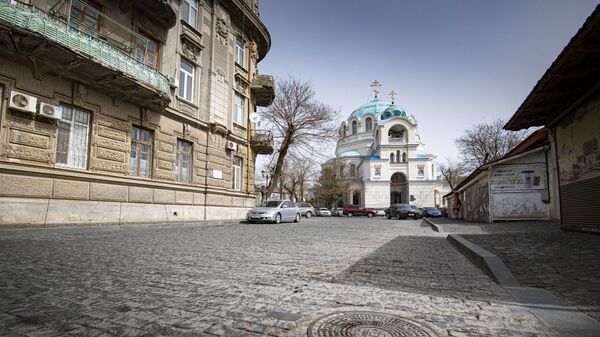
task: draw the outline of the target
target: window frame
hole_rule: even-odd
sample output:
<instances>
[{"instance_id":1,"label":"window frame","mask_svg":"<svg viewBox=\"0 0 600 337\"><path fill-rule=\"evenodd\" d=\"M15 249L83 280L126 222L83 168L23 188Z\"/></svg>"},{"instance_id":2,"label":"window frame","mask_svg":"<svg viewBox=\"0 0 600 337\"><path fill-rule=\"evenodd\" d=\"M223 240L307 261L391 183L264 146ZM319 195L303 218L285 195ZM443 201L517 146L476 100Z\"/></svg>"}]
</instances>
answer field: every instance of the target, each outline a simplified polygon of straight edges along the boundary
<instances>
[{"instance_id":1,"label":"window frame","mask_svg":"<svg viewBox=\"0 0 600 337\"><path fill-rule=\"evenodd\" d=\"M241 191L242 189L242 176L243 158L238 156L233 155L232 158L232 189L237 191ZM239 160L239 166L237 165L236 164L236 159Z\"/></svg>"},{"instance_id":2,"label":"window frame","mask_svg":"<svg viewBox=\"0 0 600 337\"><path fill-rule=\"evenodd\" d=\"M353 122L352 120L352 135L354 135L358 133L358 123L355 119Z\"/></svg>"},{"instance_id":3,"label":"window frame","mask_svg":"<svg viewBox=\"0 0 600 337\"><path fill-rule=\"evenodd\" d=\"M136 174L132 174L131 159L132 159L131 154L134 152L130 150L129 163L129 176L135 177L146 178L152 178L153 168L154 133L153 130L147 129L136 125L132 125L131 130L131 140L130 149L132 148L135 141L136 145L136 153L138 154L136 158L137 163L136 168L137 166ZM140 175L140 167L142 150L141 147L144 144L149 146L148 157L148 175ZM133 139L133 129L139 129L138 135L140 136L140 139ZM148 132L150 137L149 142L144 142L144 132Z\"/></svg>"},{"instance_id":4,"label":"window frame","mask_svg":"<svg viewBox=\"0 0 600 337\"><path fill-rule=\"evenodd\" d=\"M154 67L152 68L158 69L158 65L160 52L160 42L157 40L151 37L143 31L139 31L138 34L148 41L144 48L140 47L139 45L135 48L134 53L134 57L137 61L149 66ZM148 60L149 50L148 45L149 43L153 43L156 47L154 62L149 64ZM138 51L143 49L143 60L138 59Z\"/></svg>"},{"instance_id":5,"label":"window frame","mask_svg":"<svg viewBox=\"0 0 600 337\"><path fill-rule=\"evenodd\" d=\"M233 123L245 128L247 125L247 115L246 117L247 110L248 98L234 90L234 97L233 108L234 106L233 115ZM241 98L242 105L240 106L237 101L238 98Z\"/></svg>"},{"instance_id":6,"label":"window frame","mask_svg":"<svg viewBox=\"0 0 600 337\"><path fill-rule=\"evenodd\" d=\"M54 152L55 158L55 166L58 167L83 170L87 170L89 166L90 142L92 125L91 121L93 115L91 111L68 105L59 105L64 110L60 120L58 120L58 126L56 130L56 147ZM75 138L74 135L75 125L83 126L83 123L77 122L75 120L75 114L78 112L87 113L87 125L85 125L85 140L82 153L84 153L83 166L78 166L73 163L73 149L78 147L74 143ZM68 124L69 128L68 141L66 155L66 163L58 163L58 153L60 142L60 138L61 124ZM65 114L65 110L71 110L71 120L62 119Z\"/></svg>"},{"instance_id":7,"label":"window frame","mask_svg":"<svg viewBox=\"0 0 600 337\"><path fill-rule=\"evenodd\" d=\"M244 69L246 69L247 57L248 52L247 51L247 44L240 38L236 38L236 39L234 47L234 59L235 63L242 67ZM241 61L240 59L240 54L242 57Z\"/></svg>"},{"instance_id":8,"label":"window frame","mask_svg":"<svg viewBox=\"0 0 600 337\"><path fill-rule=\"evenodd\" d=\"M183 0L183 3L182 10L186 10L184 9L187 8L187 17L181 16L183 21L190 26L195 29L198 29L198 0ZM194 23L193 24L190 22L192 17L192 11L189 9L193 9L195 14L193 18ZM193 5L195 2L195 6Z\"/></svg>"},{"instance_id":9,"label":"window frame","mask_svg":"<svg viewBox=\"0 0 600 337\"><path fill-rule=\"evenodd\" d=\"M369 116L367 119L366 117L365 124L366 132L368 132L372 131L372 120Z\"/></svg>"},{"instance_id":10,"label":"window frame","mask_svg":"<svg viewBox=\"0 0 600 337\"><path fill-rule=\"evenodd\" d=\"M196 68L194 64L186 59L182 57L179 63L179 87L177 91L177 97L189 102L193 103L194 97L195 67ZM186 70L182 68L182 64L189 65L192 71L191 73ZM187 92L188 84L192 87L189 91L191 97L186 97ZM183 85L181 84L183 79ZM183 95L181 94L183 90Z\"/></svg>"},{"instance_id":11,"label":"window frame","mask_svg":"<svg viewBox=\"0 0 600 337\"><path fill-rule=\"evenodd\" d=\"M176 158L175 167L176 175L175 179L177 182L190 184L192 182L193 158L193 143L179 138L178 137L176 145ZM189 156L188 157L187 162L187 181L184 176L183 171L184 165L180 164L185 162L185 155ZM187 153L183 148L182 150L183 146L180 147L180 144L183 145L185 144L189 146L189 150Z\"/></svg>"}]
</instances>

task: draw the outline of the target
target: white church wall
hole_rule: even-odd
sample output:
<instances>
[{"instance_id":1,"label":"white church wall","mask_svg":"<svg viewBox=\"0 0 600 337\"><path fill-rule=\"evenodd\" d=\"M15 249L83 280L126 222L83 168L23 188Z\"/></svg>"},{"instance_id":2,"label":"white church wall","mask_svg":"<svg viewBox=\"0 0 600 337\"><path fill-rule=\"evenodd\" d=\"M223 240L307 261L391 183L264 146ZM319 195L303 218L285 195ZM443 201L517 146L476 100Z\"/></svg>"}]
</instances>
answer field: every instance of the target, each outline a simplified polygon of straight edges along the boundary
<instances>
[{"instance_id":1,"label":"white church wall","mask_svg":"<svg viewBox=\"0 0 600 337\"><path fill-rule=\"evenodd\" d=\"M416 205L420 207L435 207L434 185L430 183L423 183L411 181L409 184L409 194L414 196L415 200L409 203Z\"/></svg>"},{"instance_id":2,"label":"white church wall","mask_svg":"<svg viewBox=\"0 0 600 337\"><path fill-rule=\"evenodd\" d=\"M372 182L365 184L365 207L374 208L385 208L389 207L390 197L390 186L389 181L384 181L380 182Z\"/></svg>"}]
</instances>

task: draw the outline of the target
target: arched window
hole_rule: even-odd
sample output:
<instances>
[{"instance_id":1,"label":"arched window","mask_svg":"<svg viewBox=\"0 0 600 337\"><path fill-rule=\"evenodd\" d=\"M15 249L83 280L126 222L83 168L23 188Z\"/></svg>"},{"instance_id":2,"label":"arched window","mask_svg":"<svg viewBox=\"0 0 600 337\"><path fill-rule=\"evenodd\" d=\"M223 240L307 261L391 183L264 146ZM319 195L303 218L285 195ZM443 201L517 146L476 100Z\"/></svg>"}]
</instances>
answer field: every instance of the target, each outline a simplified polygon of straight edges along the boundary
<instances>
[{"instance_id":1,"label":"arched window","mask_svg":"<svg viewBox=\"0 0 600 337\"><path fill-rule=\"evenodd\" d=\"M342 138L346 136L346 127L345 123L342 127L341 132L340 130L340 135Z\"/></svg>"},{"instance_id":2,"label":"arched window","mask_svg":"<svg viewBox=\"0 0 600 337\"><path fill-rule=\"evenodd\" d=\"M352 133L353 135L357 133L357 121L353 121L352 124Z\"/></svg>"},{"instance_id":3,"label":"arched window","mask_svg":"<svg viewBox=\"0 0 600 337\"><path fill-rule=\"evenodd\" d=\"M401 159L400 152L398 149L396 152L396 162L400 162Z\"/></svg>"},{"instance_id":4,"label":"arched window","mask_svg":"<svg viewBox=\"0 0 600 337\"><path fill-rule=\"evenodd\" d=\"M371 118L367 118L365 124L366 122L366 130L367 132L371 132L372 130L372 120Z\"/></svg>"},{"instance_id":5,"label":"arched window","mask_svg":"<svg viewBox=\"0 0 600 337\"><path fill-rule=\"evenodd\" d=\"M343 176L343 170L344 172L343 166L340 166L339 169L339 177L342 178L343 178L344 174Z\"/></svg>"},{"instance_id":6,"label":"arched window","mask_svg":"<svg viewBox=\"0 0 600 337\"><path fill-rule=\"evenodd\" d=\"M405 151L402 155L402 162L407 162L407 155Z\"/></svg>"},{"instance_id":7,"label":"arched window","mask_svg":"<svg viewBox=\"0 0 600 337\"><path fill-rule=\"evenodd\" d=\"M390 156L390 163L393 163L394 161L394 153L391 153Z\"/></svg>"},{"instance_id":8,"label":"arched window","mask_svg":"<svg viewBox=\"0 0 600 337\"><path fill-rule=\"evenodd\" d=\"M351 164L350 167L350 175L351 177L355 177L356 175L356 168L355 164Z\"/></svg>"}]
</instances>

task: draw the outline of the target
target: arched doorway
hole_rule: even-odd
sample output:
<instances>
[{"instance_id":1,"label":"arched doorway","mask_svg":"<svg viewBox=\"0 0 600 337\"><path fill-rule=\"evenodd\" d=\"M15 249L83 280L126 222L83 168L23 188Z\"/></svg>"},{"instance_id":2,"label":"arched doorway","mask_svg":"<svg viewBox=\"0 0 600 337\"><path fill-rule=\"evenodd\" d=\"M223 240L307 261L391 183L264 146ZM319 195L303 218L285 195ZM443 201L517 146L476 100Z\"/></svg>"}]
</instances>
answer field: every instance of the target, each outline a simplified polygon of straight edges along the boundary
<instances>
[{"instance_id":1,"label":"arched doorway","mask_svg":"<svg viewBox=\"0 0 600 337\"><path fill-rule=\"evenodd\" d=\"M390 204L402 203L409 204L408 191L408 181L403 173L397 172L392 175L390 182Z\"/></svg>"},{"instance_id":2,"label":"arched doorway","mask_svg":"<svg viewBox=\"0 0 600 337\"><path fill-rule=\"evenodd\" d=\"M352 204L355 205L360 205L360 192L358 191L354 191L352 195Z\"/></svg>"}]
</instances>

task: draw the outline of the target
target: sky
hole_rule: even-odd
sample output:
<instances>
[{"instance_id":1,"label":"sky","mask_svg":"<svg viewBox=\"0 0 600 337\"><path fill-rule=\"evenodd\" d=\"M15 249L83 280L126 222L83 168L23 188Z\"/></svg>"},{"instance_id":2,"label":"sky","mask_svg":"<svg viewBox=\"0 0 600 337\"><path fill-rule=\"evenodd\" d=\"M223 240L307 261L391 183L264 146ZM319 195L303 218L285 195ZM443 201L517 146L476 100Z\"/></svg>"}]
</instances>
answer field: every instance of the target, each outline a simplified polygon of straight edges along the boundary
<instances>
[{"instance_id":1,"label":"sky","mask_svg":"<svg viewBox=\"0 0 600 337\"><path fill-rule=\"evenodd\" d=\"M292 76L312 83L317 99L340 111L340 121L347 118L352 111L373 98L370 83L376 80L382 83L380 98L388 99L387 95L392 89L398 94L394 102L416 117L419 125L419 132L428 152L437 155L439 159L458 159L459 154L453 141L474 124L510 118L537 82L599 3L591 0L523 0L519 1L445 0L434 1L430 0L409 1L397 0L260 0L260 16L272 36L272 48L258 66L260 73L273 75L277 78ZM322 151L333 155L333 148L327 148Z\"/></svg>"}]
</instances>

